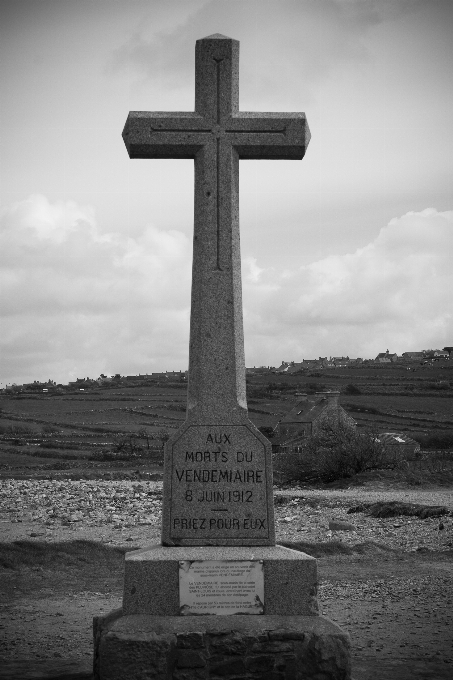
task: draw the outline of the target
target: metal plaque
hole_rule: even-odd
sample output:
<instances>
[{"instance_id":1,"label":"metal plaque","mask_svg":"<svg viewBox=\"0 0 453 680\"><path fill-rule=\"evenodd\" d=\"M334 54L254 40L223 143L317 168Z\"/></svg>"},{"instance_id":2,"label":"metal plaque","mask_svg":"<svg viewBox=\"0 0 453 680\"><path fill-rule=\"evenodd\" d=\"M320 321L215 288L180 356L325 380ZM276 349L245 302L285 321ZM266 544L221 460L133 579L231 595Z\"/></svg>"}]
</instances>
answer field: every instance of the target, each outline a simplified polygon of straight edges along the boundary
<instances>
[{"instance_id":1,"label":"metal plaque","mask_svg":"<svg viewBox=\"0 0 453 680\"><path fill-rule=\"evenodd\" d=\"M190 561L180 561L179 575L180 615L228 615L239 614L256 615L264 613L264 583L263 564L262 560L250 561L198 560Z\"/></svg>"}]
</instances>

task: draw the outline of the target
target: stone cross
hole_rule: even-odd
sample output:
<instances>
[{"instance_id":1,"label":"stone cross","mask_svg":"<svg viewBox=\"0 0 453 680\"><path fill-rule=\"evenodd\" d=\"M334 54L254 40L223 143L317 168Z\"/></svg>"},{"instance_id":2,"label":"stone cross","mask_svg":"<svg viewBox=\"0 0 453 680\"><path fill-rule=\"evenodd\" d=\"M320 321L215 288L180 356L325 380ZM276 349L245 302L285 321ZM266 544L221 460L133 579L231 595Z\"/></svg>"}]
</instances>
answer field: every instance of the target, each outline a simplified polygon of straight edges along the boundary
<instances>
[{"instance_id":1,"label":"stone cross","mask_svg":"<svg viewBox=\"0 0 453 680\"><path fill-rule=\"evenodd\" d=\"M268 113L240 112L238 106L239 42L218 33L196 42L195 112L130 112L122 135L131 158L189 158L195 160L195 205L187 415L184 426L166 443L162 543L168 545L273 545L275 541L273 519L271 457L270 444L248 419L246 399L239 230L239 159L302 159L311 136L304 113Z\"/></svg>"}]
</instances>

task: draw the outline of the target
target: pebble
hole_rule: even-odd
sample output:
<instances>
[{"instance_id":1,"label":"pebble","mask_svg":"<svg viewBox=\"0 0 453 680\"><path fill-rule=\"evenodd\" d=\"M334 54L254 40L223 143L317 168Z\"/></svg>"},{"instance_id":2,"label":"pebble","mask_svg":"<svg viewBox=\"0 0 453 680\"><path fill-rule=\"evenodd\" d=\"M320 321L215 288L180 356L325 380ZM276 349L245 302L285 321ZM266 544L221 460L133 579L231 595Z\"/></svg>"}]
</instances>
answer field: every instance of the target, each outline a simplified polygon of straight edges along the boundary
<instances>
[{"instance_id":1,"label":"pebble","mask_svg":"<svg viewBox=\"0 0 453 680\"><path fill-rule=\"evenodd\" d=\"M384 518L374 518L363 512L356 513L354 525L349 522L350 516L346 511L358 501L375 502L376 494L359 488L355 497L351 492L345 497L335 491L326 490L310 492L304 488L303 492L284 493L291 498L284 505L278 504L274 508L275 513L277 540L285 541L323 543L330 541L339 541L346 546L369 545L372 550L394 550L405 552L451 551L453 547L453 519L452 515L442 518L443 529L439 531L439 518L435 517L423 519L405 516ZM434 505L443 504L452 507L450 491L450 503L438 503L437 492L433 491L430 499L425 495L410 502L423 502ZM332 528L340 525L352 527L348 530ZM389 500L394 500L395 492L391 492ZM399 492L401 500L405 500L403 492ZM441 491L442 496L446 497L446 491Z\"/></svg>"},{"instance_id":2,"label":"pebble","mask_svg":"<svg viewBox=\"0 0 453 680\"><path fill-rule=\"evenodd\" d=\"M386 549L393 549L405 552L447 551L453 548L453 516L442 517L442 531L438 517L422 519L410 517L372 518L361 512L354 514L354 525L349 522L348 507L361 502L376 502L380 500L399 500L436 505L446 505L453 510L453 493L449 490L428 492L424 490L407 492L403 490L380 492L361 488L341 490L293 490L277 494L289 496L287 503L275 505L277 540L324 542L338 540L349 546L372 542L380 544ZM8 479L0 481L0 513L11 522L34 522L49 531L56 527L88 527L99 528L108 525L115 530L129 528L133 531L145 526L157 527L161 524L162 501L162 482L151 481L109 480L23 480ZM352 527L348 529L333 529L333 524ZM37 527L33 527L34 538L41 535Z\"/></svg>"},{"instance_id":3,"label":"pebble","mask_svg":"<svg viewBox=\"0 0 453 680\"><path fill-rule=\"evenodd\" d=\"M5 513L12 522L31 521L42 522L48 527L55 525L69 525L82 522L87 526L102 526L107 523L121 525L126 523L130 526L160 523L161 511L161 484L152 481L136 483L128 481L80 480L1 480L0 485L0 512ZM34 531L34 536L40 535Z\"/></svg>"}]
</instances>

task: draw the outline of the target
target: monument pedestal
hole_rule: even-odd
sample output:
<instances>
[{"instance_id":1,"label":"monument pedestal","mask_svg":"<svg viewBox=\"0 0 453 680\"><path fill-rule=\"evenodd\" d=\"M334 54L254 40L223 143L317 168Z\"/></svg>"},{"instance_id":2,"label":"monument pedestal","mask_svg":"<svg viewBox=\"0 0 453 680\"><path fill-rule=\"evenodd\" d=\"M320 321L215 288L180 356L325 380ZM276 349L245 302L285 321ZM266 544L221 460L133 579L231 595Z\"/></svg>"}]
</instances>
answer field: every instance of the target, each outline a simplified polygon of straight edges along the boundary
<instances>
[{"instance_id":1,"label":"monument pedestal","mask_svg":"<svg viewBox=\"0 0 453 680\"><path fill-rule=\"evenodd\" d=\"M350 680L350 645L348 635L328 619L318 615L316 592L316 560L308 555L279 546L269 547L166 547L154 545L147 549L126 554L123 608L94 620L94 643L95 649L94 680L171 680L205 680L249 678L272 680ZM180 590L181 567L188 563L231 565L250 563L262 565L264 591L262 615L186 615L181 611Z\"/></svg>"},{"instance_id":2,"label":"monument pedestal","mask_svg":"<svg viewBox=\"0 0 453 680\"><path fill-rule=\"evenodd\" d=\"M250 679L283 680L350 680L350 653L348 636L330 620L320 616L210 616L164 617L144 615L123 615L119 612L108 617L100 617L95 620L95 680L206 680L223 678L227 680Z\"/></svg>"},{"instance_id":3,"label":"monument pedestal","mask_svg":"<svg viewBox=\"0 0 453 680\"><path fill-rule=\"evenodd\" d=\"M145 549L128 553L125 558L125 570L123 604L123 615L177 616L181 615L180 586L181 563L195 561L205 564L216 562L234 565L240 562L262 562L264 587L262 612L266 615L277 615L312 616L318 614L317 595L317 572L315 559L303 553L280 546L227 547L221 546L177 547L164 547L159 544Z\"/></svg>"}]
</instances>

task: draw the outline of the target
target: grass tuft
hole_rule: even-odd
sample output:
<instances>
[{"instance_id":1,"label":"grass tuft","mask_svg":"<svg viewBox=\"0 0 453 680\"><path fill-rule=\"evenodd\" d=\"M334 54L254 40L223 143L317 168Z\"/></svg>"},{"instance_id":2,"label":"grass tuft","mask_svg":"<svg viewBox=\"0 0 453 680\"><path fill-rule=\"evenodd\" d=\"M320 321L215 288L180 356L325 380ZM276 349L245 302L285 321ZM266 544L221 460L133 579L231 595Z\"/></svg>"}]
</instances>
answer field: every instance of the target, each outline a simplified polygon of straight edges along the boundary
<instances>
[{"instance_id":1,"label":"grass tuft","mask_svg":"<svg viewBox=\"0 0 453 680\"><path fill-rule=\"evenodd\" d=\"M329 557L341 555L366 554L373 554L385 552L397 552L392 548L373 541L367 541L353 545L348 545L338 540L323 542L279 542L282 546L305 553L316 558Z\"/></svg>"},{"instance_id":2,"label":"grass tuft","mask_svg":"<svg viewBox=\"0 0 453 680\"><path fill-rule=\"evenodd\" d=\"M313 557L317 558L321 557L346 554L349 555L354 552L353 548L337 540L335 541L321 542L317 543L311 542L279 542L282 546L305 553Z\"/></svg>"},{"instance_id":3,"label":"grass tuft","mask_svg":"<svg viewBox=\"0 0 453 680\"><path fill-rule=\"evenodd\" d=\"M437 517L449 514L449 510L444 506L430 506L407 503L396 501L390 502L379 502L371 505L366 513L373 517L380 518L399 516L415 516L424 519L430 517Z\"/></svg>"},{"instance_id":4,"label":"grass tuft","mask_svg":"<svg viewBox=\"0 0 453 680\"><path fill-rule=\"evenodd\" d=\"M11 543L0 543L0 567L4 569L17 570L26 567L41 567L53 570L68 567L83 569L89 564L102 566L122 564L125 548L111 547L98 542L83 540L77 540L65 542L49 543L38 541L19 540Z\"/></svg>"}]
</instances>

